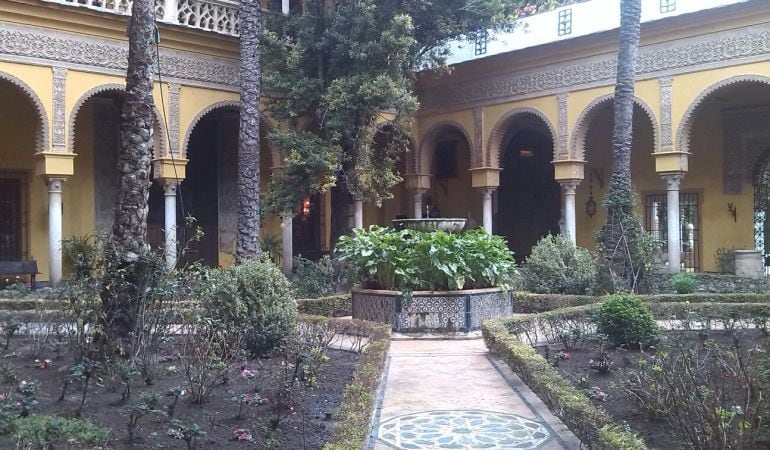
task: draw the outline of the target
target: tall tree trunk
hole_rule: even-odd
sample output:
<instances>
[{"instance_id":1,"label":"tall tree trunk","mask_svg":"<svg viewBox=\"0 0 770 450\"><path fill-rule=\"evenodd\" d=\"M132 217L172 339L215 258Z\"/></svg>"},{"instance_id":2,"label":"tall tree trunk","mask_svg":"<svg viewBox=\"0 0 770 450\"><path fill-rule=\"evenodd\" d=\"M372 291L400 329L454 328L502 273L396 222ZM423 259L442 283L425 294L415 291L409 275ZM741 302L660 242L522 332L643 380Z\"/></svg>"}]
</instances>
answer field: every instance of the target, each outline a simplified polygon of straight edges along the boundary
<instances>
[{"instance_id":1,"label":"tall tree trunk","mask_svg":"<svg viewBox=\"0 0 770 450\"><path fill-rule=\"evenodd\" d=\"M634 215L634 197L631 179L630 156L633 133L634 87L640 31L641 0L621 0L621 18L617 70L617 79L614 98L614 123L612 143L612 173L607 194L604 200L605 205L608 209L607 220L601 239L605 264L615 290L636 290L640 269L646 261L639 261L638 246L642 231L639 221Z\"/></svg>"},{"instance_id":2,"label":"tall tree trunk","mask_svg":"<svg viewBox=\"0 0 770 450\"><path fill-rule=\"evenodd\" d=\"M155 56L155 45L153 41L155 34L154 0L134 0L128 29L129 55L126 79L126 95L121 117L120 140L120 150L118 160L119 185L117 189L111 243L114 257L110 259L108 271L116 275L113 286L106 286L101 298L105 309L106 331L121 351L127 351L128 340L134 329L144 287L146 260L149 250L146 235L150 178L153 117L152 79Z\"/></svg>"},{"instance_id":3,"label":"tall tree trunk","mask_svg":"<svg viewBox=\"0 0 770 450\"><path fill-rule=\"evenodd\" d=\"M260 194L259 189L260 113L261 77L259 37L261 30L261 8L259 0L241 0L239 13L240 49L240 120L238 162L238 216L236 257L238 261L258 258L259 254Z\"/></svg>"}]
</instances>

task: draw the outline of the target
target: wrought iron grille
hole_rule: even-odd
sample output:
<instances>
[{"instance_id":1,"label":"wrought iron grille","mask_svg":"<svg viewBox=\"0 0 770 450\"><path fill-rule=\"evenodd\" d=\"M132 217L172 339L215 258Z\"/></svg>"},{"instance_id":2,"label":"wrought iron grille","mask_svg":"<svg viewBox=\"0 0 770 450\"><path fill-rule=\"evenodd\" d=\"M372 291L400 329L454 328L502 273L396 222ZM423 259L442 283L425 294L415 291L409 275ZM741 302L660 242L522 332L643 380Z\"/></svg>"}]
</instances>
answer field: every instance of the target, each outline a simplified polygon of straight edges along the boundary
<instances>
[{"instance_id":1,"label":"wrought iron grille","mask_svg":"<svg viewBox=\"0 0 770 450\"><path fill-rule=\"evenodd\" d=\"M572 9L570 8L559 11L558 18L558 36L564 36L572 33Z\"/></svg>"},{"instance_id":2,"label":"wrought iron grille","mask_svg":"<svg viewBox=\"0 0 770 450\"><path fill-rule=\"evenodd\" d=\"M692 192L680 192L680 223L681 261L684 271L700 271L700 218L698 193ZM645 229L660 246L664 253L668 253L667 201L665 193L645 195Z\"/></svg>"},{"instance_id":3,"label":"wrought iron grille","mask_svg":"<svg viewBox=\"0 0 770 450\"><path fill-rule=\"evenodd\" d=\"M8 171L0 171L0 260L18 260L27 259L27 244L28 216L27 205L28 191L27 176L26 172Z\"/></svg>"},{"instance_id":4,"label":"wrought iron grille","mask_svg":"<svg viewBox=\"0 0 770 450\"><path fill-rule=\"evenodd\" d=\"M667 13L675 11L676 7L676 0L660 0L660 12L663 13Z\"/></svg>"},{"instance_id":5,"label":"wrought iron grille","mask_svg":"<svg viewBox=\"0 0 770 450\"><path fill-rule=\"evenodd\" d=\"M489 39L489 35L487 30L483 30L476 33L475 42L474 53L476 56L483 55L487 53L487 47Z\"/></svg>"}]
</instances>

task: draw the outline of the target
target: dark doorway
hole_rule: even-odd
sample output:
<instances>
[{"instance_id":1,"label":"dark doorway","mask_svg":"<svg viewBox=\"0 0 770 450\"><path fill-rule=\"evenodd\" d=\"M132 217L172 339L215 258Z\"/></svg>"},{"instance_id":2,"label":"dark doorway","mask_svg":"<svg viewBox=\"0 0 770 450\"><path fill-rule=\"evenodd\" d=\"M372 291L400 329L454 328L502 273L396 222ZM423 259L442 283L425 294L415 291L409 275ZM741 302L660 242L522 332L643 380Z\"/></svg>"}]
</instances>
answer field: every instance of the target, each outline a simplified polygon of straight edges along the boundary
<instances>
[{"instance_id":1,"label":"dark doorway","mask_svg":"<svg viewBox=\"0 0 770 450\"><path fill-rule=\"evenodd\" d=\"M297 214L292 221L293 245L293 252L295 256L300 255L305 258L313 260L317 260L322 256L320 239L321 209L323 206L322 197L318 194L312 196L304 197L298 206Z\"/></svg>"},{"instance_id":2,"label":"dark doorway","mask_svg":"<svg viewBox=\"0 0 770 450\"><path fill-rule=\"evenodd\" d=\"M560 187L554 178L552 163L553 155L553 144L550 138L538 131L530 129L523 129L516 132L504 150L498 195L498 208L496 220L496 233L505 237L511 250L517 258L525 258L531 253L531 249L538 240L549 233L556 234L560 231L559 223L561 215L560 200Z\"/></svg>"},{"instance_id":3,"label":"dark doorway","mask_svg":"<svg viewBox=\"0 0 770 450\"><path fill-rule=\"evenodd\" d=\"M26 224L26 212L24 207L26 188L26 174L19 172L0 172L0 261L10 261L23 259L24 254L23 247L24 235Z\"/></svg>"}]
</instances>

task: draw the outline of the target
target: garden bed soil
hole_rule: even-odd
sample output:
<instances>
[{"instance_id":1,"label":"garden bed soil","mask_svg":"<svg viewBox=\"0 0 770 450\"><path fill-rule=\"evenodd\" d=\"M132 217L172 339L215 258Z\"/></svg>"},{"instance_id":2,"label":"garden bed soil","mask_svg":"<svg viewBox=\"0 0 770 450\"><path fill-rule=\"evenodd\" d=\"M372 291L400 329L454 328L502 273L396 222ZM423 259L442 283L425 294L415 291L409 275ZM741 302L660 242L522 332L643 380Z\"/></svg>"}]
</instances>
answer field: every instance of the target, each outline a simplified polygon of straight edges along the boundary
<instances>
[{"instance_id":1,"label":"garden bed soil","mask_svg":"<svg viewBox=\"0 0 770 450\"><path fill-rule=\"evenodd\" d=\"M284 358L278 357L246 360L243 364L255 374L252 379L244 378L237 370L226 385L218 384L214 389L209 401L199 405L191 402L189 396L178 401L173 418L182 420L191 419L205 430L206 435L197 442L197 449L226 449L265 448L314 450L322 447L335 423L342 394L358 362L359 354L338 350L328 350L329 360L322 365L313 387L300 389L294 397L294 412L280 422L277 432L272 432L269 423L275 416L270 402L250 407L241 419L235 419L239 406L232 398L235 394L250 393L257 389L261 397L277 396L284 379ZM143 392L160 393L163 406L170 404L173 397L164 396L173 387L186 385L178 359L169 357L161 364L153 386L146 386L139 376L132 384L130 401L121 402L122 383L100 377L89 390L82 417L110 430L110 447L117 450L154 448L186 449L185 442L169 436L170 421L165 413L143 417L135 432L134 443L127 442L128 405L136 403ZM40 381L39 404L31 408L31 413L72 417L80 402L82 391L78 382L69 386L64 402L57 402L72 362L63 357L58 360L51 352L37 361L30 357L27 343L20 339L14 339L4 358L14 366L19 381ZM253 435L254 443L234 440L236 426L247 430ZM8 435L0 437L0 448L15 448L16 444ZM47 358L52 361L44 369L38 366ZM3 392L14 388L5 386Z\"/></svg>"},{"instance_id":2,"label":"garden bed soil","mask_svg":"<svg viewBox=\"0 0 770 450\"><path fill-rule=\"evenodd\" d=\"M567 359L560 358L556 367L558 372L580 390L597 387L606 395L605 400L590 398L593 404L609 413L617 423L626 423L631 427L631 431L639 434L645 441L648 447L660 450L677 450L685 447L673 428L662 420L657 420L638 407L631 396L619 386L621 380L620 371L630 370L639 359L646 357L638 350L630 350L615 348L610 344L605 344L605 351L614 365L612 370L606 374L599 374L598 371L589 367L590 361L599 357L601 342L595 339L580 342L573 348L565 351L568 355ZM658 347L670 351L674 348L666 343L675 342L701 343L698 331L670 331L664 333ZM757 330L743 330L741 336L741 343L746 348L755 347L764 348L768 337ZM707 339L725 346L730 345L731 337L729 333L724 331L709 331ZM563 347L559 344L538 347L536 351L552 362ZM588 382L581 385L581 377ZM757 449L769 447L760 445ZM654 349L647 352L654 353Z\"/></svg>"}]
</instances>

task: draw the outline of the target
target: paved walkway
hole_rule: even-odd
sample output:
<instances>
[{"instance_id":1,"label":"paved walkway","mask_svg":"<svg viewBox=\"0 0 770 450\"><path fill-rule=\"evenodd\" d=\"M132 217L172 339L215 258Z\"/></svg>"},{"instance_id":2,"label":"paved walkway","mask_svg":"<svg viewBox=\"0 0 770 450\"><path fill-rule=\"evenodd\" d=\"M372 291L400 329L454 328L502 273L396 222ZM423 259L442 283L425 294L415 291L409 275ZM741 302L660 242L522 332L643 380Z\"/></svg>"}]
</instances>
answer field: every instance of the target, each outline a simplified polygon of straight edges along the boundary
<instances>
[{"instance_id":1,"label":"paved walkway","mask_svg":"<svg viewBox=\"0 0 770 450\"><path fill-rule=\"evenodd\" d=\"M482 340L394 340L391 347L385 385L379 398L373 431L368 450L473 449L492 449L499 450L518 449L569 450L581 448L580 442L505 365L487 351Z\"/></svg>"}]
</instances>

